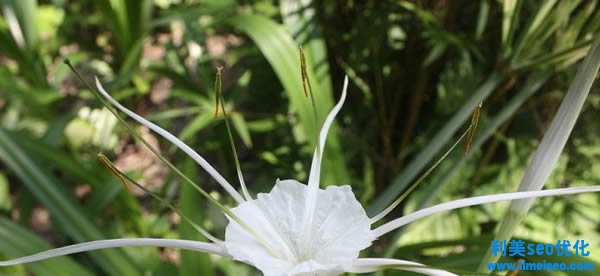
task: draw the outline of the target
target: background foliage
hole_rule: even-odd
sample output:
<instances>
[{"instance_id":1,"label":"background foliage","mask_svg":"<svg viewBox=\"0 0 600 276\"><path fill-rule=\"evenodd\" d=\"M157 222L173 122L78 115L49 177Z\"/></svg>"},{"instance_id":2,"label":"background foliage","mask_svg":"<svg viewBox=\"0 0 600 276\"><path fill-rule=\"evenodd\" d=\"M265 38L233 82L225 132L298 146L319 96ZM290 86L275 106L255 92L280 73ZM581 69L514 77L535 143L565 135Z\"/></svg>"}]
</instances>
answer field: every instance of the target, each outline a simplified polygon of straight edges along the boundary
<instances>
[{"instance_id":1,"label":"background foliage","mask_svg":"<svg viewBox=\"0 0 600 276\"><path fill-rule=\"evenodd\" d=\"M306 179L315 133L321 123L313 120L310 102L302 91L298 45L307 53L309 77L313 86L318 114L323 118L339 95L344 74L351 76L350 95L327 145L323 184L350 184L371 215L379 211L394 199L441 155L466 127L476 105L483 101L480 127L468 153L454 152L391 217L435 203L469 196L515 191L529 156L555 112L580 60L600 26L599 1L520 1L516 0L448 1L308 1L138 0L63 1L3 0L0 29L0 255L8 259L60 245L109 237L175 237L201 240L200 236L167 208L139 190L126 190L96 159L97 152L104 152L148 187L179 206L183 212L215 233L222 233L227 221L222 216L126 133L62 63L68 57L87 79L97 74L121 102L173 132L206 157L229 179L235 179L235 169L222 116L215 116L214 80L217 66L224 66L225 105L231 115L242 166L251 192L269 191L276 178ZM443 267L474 270L486 249L507 204L494 204L442 214L416 223L378 241L368 256L393 256ZM133 275L141 273L195 275L256 273L244 265L202 254L150 248L136 248L75 255L1 270L12 275L75 275L98 274ZM583 195L574 197L539 199L516 236L538 242L583 238L591 244L592 255L600 251L599 195ZM597 120L600 103L597 85L592 90L576 129L547 187L565 187L597 184L600 179L600 139ZM230 205L215 183L180 152L142 128L141 133L189 175Z\"/></svg>"}]
</instances>

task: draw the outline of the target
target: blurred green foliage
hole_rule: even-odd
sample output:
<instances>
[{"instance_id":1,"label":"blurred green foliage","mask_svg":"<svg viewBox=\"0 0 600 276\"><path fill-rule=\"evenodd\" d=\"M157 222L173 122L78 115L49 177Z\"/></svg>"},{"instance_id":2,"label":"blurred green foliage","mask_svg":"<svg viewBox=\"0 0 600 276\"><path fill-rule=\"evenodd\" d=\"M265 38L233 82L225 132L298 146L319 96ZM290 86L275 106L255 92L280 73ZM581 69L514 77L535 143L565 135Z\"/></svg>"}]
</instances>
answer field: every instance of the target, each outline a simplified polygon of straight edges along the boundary
<instances>
[{"instance_id":1,"label":"blurred green foliage","mask_svg":"<svg viewBox=\"0 0 600 276\"><path fill-rule=\"evenodd\" d=\"M0 211L0 256L8 259L59 245L110 237L175 237L200 240L200 236L167 208L137 190L128 191L97 162L96 153L104 152L148 187L178 205L184 213L219 236L226 225L225 218L128 135L101 107L62 62L68 57L86 78L100 77L119 101L178 135L215 165L229 179L235 179L235 169L222 116L215 117L214 79L217 66L224 66L223 89L247 183L253 193L269 191L277 178L306 180L316 132L340 92L343 75L351 78L350 96L326 145L323 184L332 185L350 184L371 215L388 205L437 159L467 125L474 107L484 102L479 127L469 153L454 152L392 216L432 204L468 196L514 191L531 152L547 126L575 72L575 66L600 30L599 1L528 1L520 0L442 1L304 1L140 0L61 1L3 0L0 22ZM506 204L502 203L456 211L425 219L379 240L367 255L398 257L443 267L475 270ZM238 275L255 272L243 265L203 254L150 248L105 250L0 270L11 275L73 275L96 274L131 275L151 272L155 275ZM600 252L600 199L597 194L572 197L539 199L516 236L545 242L582 237L592 242L592 254ZM595 85L569 145L547 187L583 186L600 183L600 137L597 114L600 98ZM181 153L142 129L140 133L192 178L229 205L234 203ZM301 44L305 49L319 120L314 120L311 106L302 89L298 48Z\"/></svg>"}]
</instances>

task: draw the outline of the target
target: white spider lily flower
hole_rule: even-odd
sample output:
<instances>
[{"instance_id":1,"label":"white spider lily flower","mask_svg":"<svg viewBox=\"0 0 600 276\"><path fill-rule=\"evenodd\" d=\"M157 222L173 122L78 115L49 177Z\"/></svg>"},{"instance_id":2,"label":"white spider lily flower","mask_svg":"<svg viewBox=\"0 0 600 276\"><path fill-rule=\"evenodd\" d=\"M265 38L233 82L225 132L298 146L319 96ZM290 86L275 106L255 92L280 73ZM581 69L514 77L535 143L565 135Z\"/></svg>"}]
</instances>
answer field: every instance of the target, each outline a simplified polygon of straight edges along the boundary
<instances>
[{"instance_id":1,"label":"white spider lily flower","mask_svg":"<svg viewBox=\"0 0 600 276\"><path fill-rule=\"evenodd\" d=\"M346 76L340 100L328 115L319 135L318 147L313 157L307 186L295 180L277 180L270 193L259 193L255 199L245 200L207 161L172 134L122 106L112 99L97 80L98 90L110 103L129 116L175 144L190 156L232 195L239 205L229 210L236 218L228 217L230 221L226 229L224 241L218 240L212 243L185 240L136 238L93 241L55 249L29 256L0 262L0 266L16 265L74 253L113 247L140 246L168 247L209 253L231 258L254 266L268 276L293 275L337 275L345 272L358 273L367 273L389 268L393 268L430 275L456 275L450 272L405 260L374 258L359 258L359 253L370 246L375 239L420 218L446 211L464 207L500 201L600 191L600 186L509 193L467 198L436 205L390 221L372 230L373 219L369 218L349 186L330 186L325 189L319 187L321 161L327 133L346 98L348 80ZM246 224L241 226L237 219Z\"/></svg>"}]
</instances>

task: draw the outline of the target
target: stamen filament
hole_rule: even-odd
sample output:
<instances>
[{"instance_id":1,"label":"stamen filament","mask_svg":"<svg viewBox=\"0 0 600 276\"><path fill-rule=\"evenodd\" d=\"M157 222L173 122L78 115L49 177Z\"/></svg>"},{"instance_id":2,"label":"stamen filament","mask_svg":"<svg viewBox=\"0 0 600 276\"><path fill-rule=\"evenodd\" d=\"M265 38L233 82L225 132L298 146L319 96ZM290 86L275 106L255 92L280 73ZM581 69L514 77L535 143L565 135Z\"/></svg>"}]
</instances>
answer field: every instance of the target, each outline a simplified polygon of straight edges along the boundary
<instances>
[{"instance_id":1,"label":"stamen filament","mask_svg":"<svg viewBox=\"0 0 600 276\"><path fill-rule=\"evenodd\" d=\"M372 224L378 221L383 218L399 205L412 191L424 181L424 179L432 173L434 169L436 169L442 161L446 159L447 157L454 149L464 138L467 134L471 132L473 125L470 125L467 129L451 147L430 167L424 174L419 177L416 182L399 197L393 202L385 209L381 212L372 218L371 219Z\"/></svg>"},{"instance_id":2,"label":"stamen filament","mask_svg":"<svg viewBox=\"0 0 600 276\"><path fill-rule=\"evenodd\" d=\"M217 67L217 74L215 80L215 85L214 83L216 97L215 98L216 103L215 104L215 111L214 115L215 119L218 115L220 102L221 97L220 96L222 84L221 72L223 67Z\"/></svg>"},{"instance_id":3,"label":"stamen filament","mask_svg":"<svg viewBox=\"0 0 600 276\"><path fill-rule=\"evenodd\" d=\"M222 96L222 73L223 67L217 67L217 71L215 83L215 91L217 99L217 105L220 99L221 104L220 106L222 111L227 131L229 143L232 150L233 155L237 174L244 196L247 201L252 200L252 196L250 195L244 180L242 171L233 137L229 121L229 118L225 109L224 104L225 102Z\"/></svg>"},{"instance_id":4,"label":"stamen filament","mask_svg":"<svg viewBox=\"0 0 600 276\"><path fill-rule=\"evenodd\" d=\"M98 158L104 166L110 170L114 175L120 179L124 186L128 187L129 183L130 183L141 189L166 206L181 217L201 234L209 240L216 244L223 245L223 241L215 237L203 228L195 223L188 217L181 212L173 205L169 202L158 195L132 179L127 175L120 170L103 154L99 152Z\"/></svg>"}]
</instances>

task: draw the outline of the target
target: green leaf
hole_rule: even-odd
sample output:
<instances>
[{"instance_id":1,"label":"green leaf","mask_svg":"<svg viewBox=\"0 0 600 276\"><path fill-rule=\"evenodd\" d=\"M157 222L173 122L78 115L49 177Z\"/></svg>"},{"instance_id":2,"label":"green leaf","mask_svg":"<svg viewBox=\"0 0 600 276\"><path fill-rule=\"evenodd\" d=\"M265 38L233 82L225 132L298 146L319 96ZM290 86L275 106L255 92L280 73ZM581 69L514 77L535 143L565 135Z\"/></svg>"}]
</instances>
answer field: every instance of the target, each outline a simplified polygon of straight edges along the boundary
<instances>
[{"instance_id":1,"label":"green leaf","mask_svg":"<svg viewBox=\"0 0 600 276\"><path fill-rule=\"evenodd\" d=\"M131 73L134 68L139 64L143 39L150 28L150 19L152 12L152 1L148 0L128 1L110 0L95 1L103 15L103 19L111 26L112 32L117 49L117 63L121 74Z\"/></svg>"},{"instance_id":2,"label":"green leaf","mask_svg":"<svg viewBox=\"0 0 600 276\"><path fill-rule=\"evenodd\" d=\"M214 121L214 115L208 112L200 112L193 120L184 127L179 136L181 140L186 141L190 139L198 132L203 129L207 126Z\"/></svg>"},{"instance_id":3,"label":"green leaf","mask_svg":"<svg viewBox=\"0 0 600 276\"><path fill-rule=\"evenodd\" d=\"M180 198L179 204L182 214L188 217L195 223L199 225L203 224L204 215L202 211L205 201L202 195L197 192L191 185L181 185ZM215 275L214 269L209 254L187 251L181 251L181 265L179 275L185 276L188 275ZM202 241L206 239L194 229L196 228L182 220L179 229L180 238L190 240ZM198 168L192 160L187 159L183 164L183 172L190 177L193 181L198 182Z\"/></svg>"},{"instance_id":4,"label":"green leaf","mask_svg":"<svg viewBox=\"0 0 600 276\"><path fill-rule=\"evenodd\" d=\"M7 3L13 10L17 20L24 41L24 45L27 50L33 50L37 48L39 36L38 34L36 21L33 19L37 18L36 14L37 10L37 0L8 0Z\"/></svg>"},{"instance_id":5,"label":"green leaf","mask_svg":"<svg viewBox=\"0 0 600 276\"><path fill-rule=\"evenodd\" d=\"M0 209L2 210L6 210L10 209L12 204L11 201L9 182L5 175L5 174L0 171Z\"/></svg>"},{"instance_id":6,"label":"green leaf","mask_svg":"<svg viewBox=\"0 0 600 276\"><path fill-rule=\"evenodd\" d=\"M232 113L231 116L231 121L234 128L239 136L246 147L251 148L252 146L252 141L249 130L248 125L246 121L242 115L238 113Z\"/></svg>"}]
</instances>

